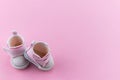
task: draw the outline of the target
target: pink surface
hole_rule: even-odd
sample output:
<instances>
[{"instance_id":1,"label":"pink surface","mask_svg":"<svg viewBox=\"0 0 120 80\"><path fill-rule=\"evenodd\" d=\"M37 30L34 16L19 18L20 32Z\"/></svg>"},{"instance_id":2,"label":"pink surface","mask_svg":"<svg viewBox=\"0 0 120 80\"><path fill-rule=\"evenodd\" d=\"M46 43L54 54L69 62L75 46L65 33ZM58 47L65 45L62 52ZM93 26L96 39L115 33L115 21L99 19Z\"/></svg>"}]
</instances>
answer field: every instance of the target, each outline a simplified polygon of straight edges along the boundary
<instances>
[{"instance_id":1,"label":"pink surface","mask_svg":"<svg viewBox=\"0 0 120 80\"><path fill-rule=\"evenodd\" d=\"M0 80L120 80L120 0L0 0ZM50 47L51 47L51 51L55 60L55 65L53 70L46 72L40 71L35 67L32 65L28 68L25 70L17 70L11 67L10 62L10 58L2 49L3 46L5 46L7 38L8 38L12 30L17 30L24 37L26 42L26 46L28 46L32 40L39 40L43 41L48 42Z\"/></svg>"}]
</instances>

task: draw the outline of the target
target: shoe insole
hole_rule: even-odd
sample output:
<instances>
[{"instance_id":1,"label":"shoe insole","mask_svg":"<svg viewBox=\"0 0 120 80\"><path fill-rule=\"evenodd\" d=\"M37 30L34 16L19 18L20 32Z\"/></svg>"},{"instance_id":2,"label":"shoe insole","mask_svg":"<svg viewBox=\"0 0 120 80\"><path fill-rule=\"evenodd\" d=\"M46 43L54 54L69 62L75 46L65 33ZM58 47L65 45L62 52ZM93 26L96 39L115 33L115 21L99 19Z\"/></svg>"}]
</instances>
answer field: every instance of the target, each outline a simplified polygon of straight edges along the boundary
<instances>
[{"instance_id":1,"label":"shoe insole","mask_svg":"<svg viewBox=\"0 0 120 80\"><path fill-rule=\"evenodd\" d=\"M33 51L34 49L34 52L42 58L43 57L48 53L48 49L46 45L43 43L36 43L34 46Z\"/></svg>"},{"instance_id":2,"label":"shoe insole","mask_svg":"<svg viewBox=\"0 0 120 80\"><path fill-rule=\"evenodd\" d=\"M19 45L23 44L23 43L22 39L18 36L15 36L11 38L10 41L10 46L13 47L19 46Z\"/></svg>"}]
</instances>

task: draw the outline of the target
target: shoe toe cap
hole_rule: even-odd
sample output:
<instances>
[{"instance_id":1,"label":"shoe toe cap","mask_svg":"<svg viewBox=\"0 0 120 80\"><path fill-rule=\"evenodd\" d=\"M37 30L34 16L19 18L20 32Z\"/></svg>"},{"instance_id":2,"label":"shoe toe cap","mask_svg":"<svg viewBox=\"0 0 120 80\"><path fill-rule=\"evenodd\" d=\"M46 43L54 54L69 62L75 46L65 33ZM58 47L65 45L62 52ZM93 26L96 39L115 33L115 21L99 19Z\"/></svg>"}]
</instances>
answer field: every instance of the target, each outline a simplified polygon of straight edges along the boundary
<instances>
[{"instance_id":1,"label":"shoe toe cap","mask_svg":"<svg viewBox=\"0 0 120 80\"><path fill-rule=\"evenodd\" d=\"M25 56L18 56L20 57L13 58L12 61L16 66L22 66L26 64L27 62L27 60L23 57Z\"/></svg>"}]
</instances>

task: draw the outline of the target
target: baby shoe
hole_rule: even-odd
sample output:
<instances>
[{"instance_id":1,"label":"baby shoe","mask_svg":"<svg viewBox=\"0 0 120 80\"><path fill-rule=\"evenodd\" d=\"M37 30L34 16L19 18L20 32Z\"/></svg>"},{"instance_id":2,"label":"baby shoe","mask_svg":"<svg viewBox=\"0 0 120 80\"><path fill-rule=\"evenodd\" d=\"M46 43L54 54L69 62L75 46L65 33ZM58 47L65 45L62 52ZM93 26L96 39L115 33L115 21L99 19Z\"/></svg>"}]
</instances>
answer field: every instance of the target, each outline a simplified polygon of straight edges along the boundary
<instances>
[{"instance_id":1,"label":"baby shoe","mask_svg":"<svg viewBox=\"0 0 120 80\"><path fill-rule=\"evenodd\" d=\"M24 58L24 54L25 50L24 42L23 38L19 35L18 36L17 32L14 31L12 34L14 34L8 39L7 44L7 45L4 49L7 53L8 51L8 53L11 57L11 64L14 68L19 69L25 69L29 64L29 62Z\"/></svg>"},{"instance_id":2,"label":"baby shoe","mask_svg":"<svg viewBox=\"0 0 120 80\"><path fill-rule=\"evenodd\" d=\"M25 58L30 62L33 63L37 68L38 66L38 69L46 71L47 70L53 69L52 68L54 64L53 58L51 54L50 55L50 51L47 44L43 42L32 42L30 47L28 48L24 54Z\"/></svg>"}]
</instances>

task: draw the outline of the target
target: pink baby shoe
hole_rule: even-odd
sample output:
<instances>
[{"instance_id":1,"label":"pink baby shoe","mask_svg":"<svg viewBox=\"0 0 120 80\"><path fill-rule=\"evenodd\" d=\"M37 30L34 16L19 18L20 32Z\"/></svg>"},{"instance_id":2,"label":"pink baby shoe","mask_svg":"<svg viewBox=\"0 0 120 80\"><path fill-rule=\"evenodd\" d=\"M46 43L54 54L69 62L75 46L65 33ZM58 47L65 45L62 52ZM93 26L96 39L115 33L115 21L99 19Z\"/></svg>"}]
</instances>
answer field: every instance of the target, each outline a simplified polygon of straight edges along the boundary
<instances>
[{"instance_id":1,"label":"pink baby shoe","mask_svg":"<svg viewBox=\"0 0 120 80\"><path fill-rule=\"evenodd\" d=\"M8 53L11 57L11 64L14 68L19 69L25 69L29 64L29 63L24 57L25 47L24 46L24 42L23 38L19 35L18 36L17 32L14 31L12 34L13 34L9 39L8 38L7 45L4 49L7 53L8 51Z\"/></svg>"},{"instance_id":2,"label":"pink baby shoe","mask_svg":"<svg viewBox=\"0 0 120 80\"><path fill-rule=\"evenodd\" d=\"M28 48L24 54L25 58L30 62L34 64L34 65L38 67L38 69L46 71L47 70L53 69L52 68L54 64L54 63L51 53L50 55L50 51L47 44L43 42L32 42L30 47Z\"/></svg>"}]
</instances>

